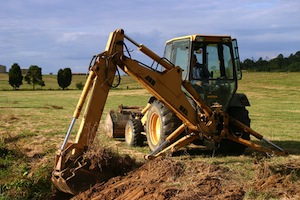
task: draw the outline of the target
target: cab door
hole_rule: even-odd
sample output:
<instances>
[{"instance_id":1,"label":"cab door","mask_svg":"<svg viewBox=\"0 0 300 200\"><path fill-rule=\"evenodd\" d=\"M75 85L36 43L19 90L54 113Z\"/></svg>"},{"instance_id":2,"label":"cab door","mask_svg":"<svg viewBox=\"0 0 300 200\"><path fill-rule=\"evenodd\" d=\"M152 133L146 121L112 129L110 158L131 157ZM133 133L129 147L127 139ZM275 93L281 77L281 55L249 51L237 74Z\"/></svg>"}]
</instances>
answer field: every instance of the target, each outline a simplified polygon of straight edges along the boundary
<instances>
[{"instance_id":1,"label":"cab door","mask_svg":"<svg viewBox=\"0 0 300 200\"><path fill-rule=\"evenodd\" d=\"M190 54L190 40L188 39L183 39L174 41L171 42L166 44L164 55L164 57L171 61L175 66L178 66L183 70L182 75L182 79L187 79L188 77L189 69L188 71L189 66L190 58L189 60Z\"/></svg>"},{"instance_id":2,"label":"cab door","mask_svg":"<svg viewBox=\"0 0 300 200\"><path fill-rule=\"evenodd\" d=\"M236 39L233 39L232 42L233 51L234 59L236 70L237 77L238 79L242 79L242 71L240 66L240 62L239 53L237 41Z\"/></svg>"}]
</instances>

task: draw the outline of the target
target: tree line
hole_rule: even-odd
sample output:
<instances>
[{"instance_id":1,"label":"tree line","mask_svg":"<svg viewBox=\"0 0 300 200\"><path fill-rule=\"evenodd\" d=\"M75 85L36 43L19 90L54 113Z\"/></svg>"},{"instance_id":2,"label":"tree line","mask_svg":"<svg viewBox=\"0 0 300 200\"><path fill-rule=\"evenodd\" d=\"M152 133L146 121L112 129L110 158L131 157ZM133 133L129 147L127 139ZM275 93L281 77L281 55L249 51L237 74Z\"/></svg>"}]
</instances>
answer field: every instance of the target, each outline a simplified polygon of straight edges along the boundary
<instances>
[{"instance_id":1,"label":"tree line","mask_svg":"<svg viewBox=\"0 0 300 200\"><path fill-rule=\"evenodd\" d=\"M243 70L256 71L267 71L272 72L270 71L279 72L299 72L300 70L300 51L298 51L294 54L290 54L290 56L286 57L285 57L281 54L279 54L276 58L270 59L266 58L265 60L261 57L256 61L253 59L245 59L242 63L241 61L241 66Z\"/></svg>"},{"instance_id":2,"label":"tree line","mask_svg":"<svg viewBox=\"0 0 300 200\"><path fill-rule=\"evenodd\" d=\"M257 60L247 58L241 63L241 67L243 70L256 71L291 72L300 72L300 50L295 53L285 58L281 53L276 58L270 59L264 59L261 57ZM13 88L15 90L19 88L23 83L24 78L28 85L32 85L34 91L37 85L41 86L41 88L45 86L45 83L42 78L42 69L36 65L31 65L25 77L23 77L20 66L16 63L14 63L9 71L9 83ZM70 68L66 68L64 69L59 69L57 76L57 80L58 84L63 90L67 88L71 83L72 79L72 72ZM78 89L82 89L84 84L79 83L75 85Z\"/></svg>"},{"instance_id":3,"label":"tree line","mask_svg":"<svg viewBox=\"0 0 300 200\"><path fill-rule=\"evenodd\" d=\"M28 70L27 74L23 77L22 72L20 66L16 63L14 63L10 69L9 72L9 79L8 81L15 91L16 90L23 84L23 79L28 83L26 84L32 85L34 91L36 86L41 86L41 88L45 86L45 82L43 81L42 70L41 68L36 65L31 65ZM70 68L65 68L63 69L59 69L57 75L57 82L60 88L65 89L71 84L72 80L72 72ZM78 89L82 89L83 88L78 88L79 86L75 85Z\"/></svg>"}]
</instances>

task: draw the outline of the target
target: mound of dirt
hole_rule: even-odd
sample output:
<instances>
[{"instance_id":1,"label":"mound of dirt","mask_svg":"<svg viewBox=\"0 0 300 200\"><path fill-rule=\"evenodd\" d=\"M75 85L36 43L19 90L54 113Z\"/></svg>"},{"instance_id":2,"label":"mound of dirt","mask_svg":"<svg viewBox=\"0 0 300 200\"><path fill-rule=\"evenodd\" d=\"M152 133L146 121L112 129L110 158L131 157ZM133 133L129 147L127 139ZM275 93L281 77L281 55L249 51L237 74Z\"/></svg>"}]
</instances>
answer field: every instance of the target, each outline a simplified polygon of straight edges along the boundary
<instances>
[{"instance_id":1,"label":"mound of dirt","mask_svg":"<svg viewBox=\"0 0 300 200\"><path fill-rule=\"evenodd\" d=\"M180 158L162 157L162 156L146 162L142 165L134 161L128 156L121 156L105 148L100 149L92 150L83 155L83 160L89 161L89 170L96 172L93 176L97 177L97 174L106 174L107 179L103 179L94 184L90 184L89 188L80 191L83 191L71 199L76 200L95 199L108 200L175 200L222 199L240 200L245 198L248 199L256 199L261 197L267 195L267 198L277 198L296 199L300 197L300 190L298 186L300 182L300 160L292 158L281 163L277 159L277 163L270 159L264 159L254 162L250 169L254 170L252 175L244 177L242 169L233 167L230 168L223 164L202 162L197 159L193 160L186 157ZM87 179L85 176L83 180Z\"/></svg>"},{"instance_id":2,"label":"mound of dirt","mask_svg":"<svg viewBox=\"0 0 300 200\"><path fill-rule=\"evenodd\" d=\"M272 193L272 196L276 197L280 196L289 199L299 197L296 199L300 198L300 191L299 186L296 182L300 177L300 160L290 160L290 162L286 164L275 164L267 162L262 162L261 164L257 165L257 169L256 180L253 187L257 190Z\"/></svg>"},{"instance_id":3,"label":"mound of dirt","mask_svg":"<svg viewBox=\"0 0 300 200\"><path fill-rule=\"evenodd\" d=\"M99 183L88 190L76 196L74 199L104 199L135 200L139 199L146 200L180 199L242 199L245 193L242 188L233 184L225 187L226 181L230 179L230 170L223 167L219 167L199 162L189 162L188 166L184 162L176 161L169 158L160 157L149 161L139 168L125 176L119 176L111 179L105 183Z\"/></svg>"}]
</instances>

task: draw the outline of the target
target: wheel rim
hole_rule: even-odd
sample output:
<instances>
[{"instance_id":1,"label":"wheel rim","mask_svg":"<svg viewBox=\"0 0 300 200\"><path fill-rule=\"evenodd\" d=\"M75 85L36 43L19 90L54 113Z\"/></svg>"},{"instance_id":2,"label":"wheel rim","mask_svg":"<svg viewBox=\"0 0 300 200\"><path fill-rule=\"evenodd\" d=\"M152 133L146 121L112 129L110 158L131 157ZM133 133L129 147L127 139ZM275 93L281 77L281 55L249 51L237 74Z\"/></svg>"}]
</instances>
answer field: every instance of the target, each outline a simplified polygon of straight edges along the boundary
<instances>
[{"instance_id":1,"label":"wheel rim","mask_svg":"<svg viewBox=\"0 0 300 200\"><path fill-rule=\"evenodd\" d=\"M161 122L159 117L160 116L155 113L154 112L151 116L150 121L150 138L153 145L157 145L159 142L159 140L161 136Z\"/></svg>"},{"instance_id":2,"label":"wheel rim","mask_svg":"<svg viewBox=\"0 0 300 200\"><path fill-rule=\"evenodd\" d=\"M127 126L126 128L125 135L125 140L128 142L130 142L132 138L132 134L131 133L132 131L131 126Z\"/></svg>"}]
</instances>

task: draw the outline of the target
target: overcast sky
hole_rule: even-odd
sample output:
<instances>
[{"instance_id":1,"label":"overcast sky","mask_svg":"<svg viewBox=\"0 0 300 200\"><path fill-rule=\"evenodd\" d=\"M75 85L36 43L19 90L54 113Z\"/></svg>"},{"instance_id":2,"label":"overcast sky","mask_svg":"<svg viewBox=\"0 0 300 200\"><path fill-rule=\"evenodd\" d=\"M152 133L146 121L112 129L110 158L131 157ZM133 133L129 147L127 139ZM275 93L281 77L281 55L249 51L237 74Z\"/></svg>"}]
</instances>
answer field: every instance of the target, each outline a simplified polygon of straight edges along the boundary
<instances>
[{"instance_id":1,"label":"overcast sky","mask_svg":"<svg viewBox=\"0 0 300 200\"><path fill-rule=\"evenodd\" d=\"M158 54L162 56L165 41L174 37L192 34L215 34L230 35L238 39L241 60L248 58L273 58L282 53L285 57L300 50L300 0L221 0L217 1L189 0L7 0L0 2L0 64L7 66L8 71L13 63L17 63L23 68L27 68L31 65L37 65L42 68L43 75L51 72L56 74L59 69L69 67L74 72L86 72L92 55L99 53L104 50L109 33L119 28L123 28L126 34L139 43L143 43Z\"/></svg>"}]
</instances>

